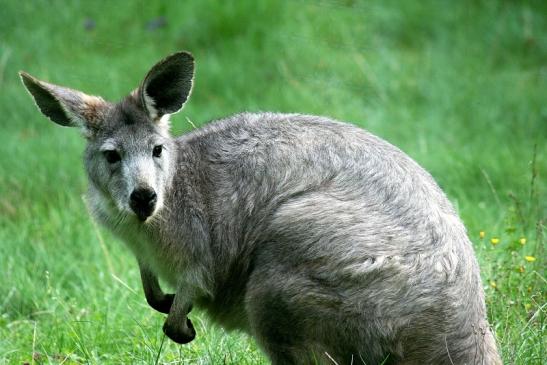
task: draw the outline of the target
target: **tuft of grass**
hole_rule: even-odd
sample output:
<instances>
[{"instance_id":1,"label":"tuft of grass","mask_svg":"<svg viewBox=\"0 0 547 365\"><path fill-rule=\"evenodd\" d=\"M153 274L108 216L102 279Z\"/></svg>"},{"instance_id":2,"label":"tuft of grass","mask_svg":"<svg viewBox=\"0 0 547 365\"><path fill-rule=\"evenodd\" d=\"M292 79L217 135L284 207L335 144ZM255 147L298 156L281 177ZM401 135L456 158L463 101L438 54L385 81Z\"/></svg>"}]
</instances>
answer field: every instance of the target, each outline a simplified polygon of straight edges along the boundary
<instances>
[{"instance_id":1,"label":"tuft of grass","mask_svg":"<svg viewBox=\"0 0 547 365\"><path fill-rule=\"evenodd\" d=\"M133 89L156 59L183 48L192 52L197 60L196 86L187 107L172 119L176 135L217 117L245 110L266 110L327 115L359 125L397 145L430 171L457 207L473 241L481 265L489 316L506 364L542 364L546 329L545 252L547 110L545 106L547 43L547 4L539 1L426 1L416 2L308 1L245 1L220 3L212 0L176 2L65 2L60 0L27 2L4 0L0 27L0 255L0 364L120 364L255 364L268 363L253 341L241 333L228 333L209 323L202 313L191 313L199 337L187 346L178 346L165 339L161 331L163 316L149 309L142 294L135 260L109 233L97 228L90 220L81 197L87 183L80 163L84 143L76 131L55 126L40 116L16 76L21 68L43 79L116 100Z\"/></svg>"}]
</instances>

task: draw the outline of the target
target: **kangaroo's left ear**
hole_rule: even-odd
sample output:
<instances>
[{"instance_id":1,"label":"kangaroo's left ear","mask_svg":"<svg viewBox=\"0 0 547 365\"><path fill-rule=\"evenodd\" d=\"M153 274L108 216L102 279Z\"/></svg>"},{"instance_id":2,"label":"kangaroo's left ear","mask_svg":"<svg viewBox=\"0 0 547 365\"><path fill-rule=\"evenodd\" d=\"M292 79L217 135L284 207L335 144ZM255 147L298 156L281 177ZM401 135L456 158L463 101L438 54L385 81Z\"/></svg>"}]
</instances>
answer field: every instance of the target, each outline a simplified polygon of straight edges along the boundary
<instances>
[{"instance_id":1,"label":"kangaroo's left ear","mask_svg":"<svg viewBox=\"0 0 547 365\"><path fill-rule=\"evenodd\" d=\"M138 90L138 94L142 104L149 115L156 123L164 116L178 112L183 106L191 92L193 82L194 70L194 58L189 52L178 52L160 61L151 68Z\"/></svg>"}]
</instances>

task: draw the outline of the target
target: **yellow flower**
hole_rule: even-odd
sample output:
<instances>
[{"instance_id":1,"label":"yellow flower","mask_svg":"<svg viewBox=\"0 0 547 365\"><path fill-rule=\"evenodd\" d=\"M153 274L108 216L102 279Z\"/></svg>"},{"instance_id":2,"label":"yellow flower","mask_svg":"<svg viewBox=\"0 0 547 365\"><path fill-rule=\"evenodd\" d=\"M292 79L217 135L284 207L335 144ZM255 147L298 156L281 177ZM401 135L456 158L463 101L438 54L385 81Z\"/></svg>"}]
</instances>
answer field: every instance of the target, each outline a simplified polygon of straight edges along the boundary
<instances>
[{"instance_id":1,"label":"yellow flower","mask_svg":"<svg viewBox=\"0 0 547 365\"><path fill-rule=\"evenodd\" d=\"M491 238L490 242L491 242L492 245L497 245L500 241L500 239L498 238Z\"/></svg>"},{"instance_id":2,"label":"yellow flower","mask_svg":"<svg viewBox=\"0 0 547 365\"><path fill-rule=\"evenodd\" d=\"M526 256L524 257L526 261L531 262L537 261L535 260L537 259L533 256Z\"/></svg>"},{"instance_id":3,"label":"yellow flower","mask_svg":"<svg viewBox=\"0 0 547 365\"><path fill-rule=\"evenodd\" d=\"M485 236L485 232L484 231L480 231L479 234L480 239L483 239Z\"/></svg>"},{"instance_id":4,"label":"yellow flower","mask_svg":"<svg viewBox=\"0 0 547 365\"><path fill-rule=\"evenodd\" d=\"M519 239L519 243L522 245L525 245L527 241L526 238L523 237Z\"/></svg>"},{"instance_id":5,"label":"yellow flower","mask_svg":"<svg viewBox=\"0 0 547 365\"><path fill-rule=\"evenodd\" d=\"M520 265L522 266L519 266L518 270L520 273L524 273L525 269L524 266Z\"/></svg>"},{"instance_id":6,"label":"yellow flower","mask_svg":"<svg viewBox=\"0 0 547 365\"><path fill-rule=\"evenodd\" d=\"M497 285L495 281L490 281L490 286L495 289L497 288Z\"/></svg>"}]
</instances>

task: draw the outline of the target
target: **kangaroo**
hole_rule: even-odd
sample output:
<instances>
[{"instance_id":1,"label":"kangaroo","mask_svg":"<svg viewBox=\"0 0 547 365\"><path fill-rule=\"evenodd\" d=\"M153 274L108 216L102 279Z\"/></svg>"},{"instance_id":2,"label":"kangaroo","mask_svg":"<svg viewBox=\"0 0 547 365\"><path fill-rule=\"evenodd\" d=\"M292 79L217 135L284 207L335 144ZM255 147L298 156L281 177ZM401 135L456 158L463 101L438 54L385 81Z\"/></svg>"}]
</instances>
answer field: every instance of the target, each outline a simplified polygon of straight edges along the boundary
<instances>
[{"instance_id":1,"label":"kangaroo","mask_svg":"<svg viewBox=\"0 0 547 365\"><path fill-rule=\"evenodd\" d=\"M89 182L87 200L92 217L120 238L137 257L146 300L153 309L168 315L162 330L172 340L181 344L190 342L196 334L188 314L194 305L206 312L214 321L225 328L244 331L254 337L273 364L380 364L502 364L487 319L478 265L465 229L451 204L430 175L413 160L391 144L355 126L323 117L297 114L244 113L217 120L174 139L169 132L169 117L183 107L193 89L194 59L188 52L177 52L154 65L136 90L117 103L39 80L24 72L19 74L42 114L61 126L78 127L87 140L84 163ZM162 291L158 277L176 290L173 295Z\"/></svg>"}]
</instances>

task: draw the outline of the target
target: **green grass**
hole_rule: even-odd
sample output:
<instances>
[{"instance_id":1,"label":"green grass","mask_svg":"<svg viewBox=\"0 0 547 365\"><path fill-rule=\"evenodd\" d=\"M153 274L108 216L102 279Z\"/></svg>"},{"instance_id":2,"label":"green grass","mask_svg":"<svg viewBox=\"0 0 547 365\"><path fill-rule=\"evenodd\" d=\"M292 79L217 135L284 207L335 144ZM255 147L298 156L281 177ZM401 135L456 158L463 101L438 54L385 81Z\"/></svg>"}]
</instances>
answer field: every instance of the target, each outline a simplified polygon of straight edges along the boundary
<instances>
[{"instance_id":1,"label":"green grass","mask_svg":"<svg viewBox=\"0 0 547 365\"><path fill-rule=\"evenodd\" d=\"M145 305L135 260L124 246L91 222L81 198L86 185L81 159L84 142L75 131L55 126L40 115L19 82L16 72L22 69L41 78L116 100L137 86L147 69L161 57L180 49L190 50L198 60L195 90L186 108L172 119L176 135L192 128L187 118L199 126L214 118L244 110L265 110L321 114L356 123L400 147L432 173L461 214L480 260L490 319L506 364L544 364L546 317L545 239L547 142L547 3L540 1L341 1L234 2L196 1L175 2L27 1L3 0L0 12L0 360L0 364L144 363L195 364L258 364L267 362L252 340L241 334L224 332L198 313L193 314L199 337L188 346L177 346L161 335L163 317ZM146 22L163 15L167 26L149 31ZM83 26L87 18L95 20L95 28L87 31ZM491 245L491 238L500 238L498 245ZM527 262L525 256L535 256L535 262Z\"/></svg>"}]
</instances>

